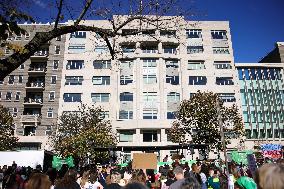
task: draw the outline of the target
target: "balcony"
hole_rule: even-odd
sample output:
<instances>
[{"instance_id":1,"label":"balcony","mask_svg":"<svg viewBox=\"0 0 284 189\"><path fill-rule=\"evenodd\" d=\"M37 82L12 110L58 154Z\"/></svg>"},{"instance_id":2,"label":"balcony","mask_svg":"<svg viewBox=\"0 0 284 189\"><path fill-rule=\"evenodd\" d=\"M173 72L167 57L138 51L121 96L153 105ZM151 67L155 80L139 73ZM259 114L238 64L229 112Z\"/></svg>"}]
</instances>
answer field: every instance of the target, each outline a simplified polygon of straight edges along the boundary
<instances>
[{"instance_id":1,"label":"balcony","mask_svg":"<svg viewBox=\"0 0 284 189\"><path fill-rule=\"evenodd\" d=\"M46 65L31 65L29 69L28 68L28 72L29 74L33 74L40 75L45 74L45 73L47 69L46 70Z\"/></svg>"},{"instance_id":2,"label":"balcony","mask_svg":"<svg viewBox=\"0 0 284 189\"><path fill-rule=\"evenodd\" d=\"M34 90L41 90L39 91L44 90L45 84L44 82L29 82L27 83L25 88L27 89Z\"/></svg>"},{"instance_id":3,"label":"balcony","mask_svg":"<svg viewBox=\"0 0 284 189\"><path fill-rule=\"evenodd\" d=\"M36 127L39 123L40 125L41 120L41 116L39 115L21 115L20 123L21 122L24 126L24 123L34 123L34 124Z\"/></svg>"},{"instance_id":4,"label":"balcony","mask_svg":"<svg viewBox=\"0 0 284 189\"><path fill-rule=\"evenodd\" d=\"M34 53L35 54L31 56L31 59L47 59L47 58L49 54L49 53L48 49L46 49L44 50L37 51Z\"/></svg>"},{"instance_id":5,"label":"balcony","mask_svg":"<svg viewBox=\"0 0 284 189\"><path fill-rule=\"evenodd\" d=\"M41 98L37 98L25 97L24 100L24 105L42 105L43 101L42 96Z\"/></svg>"}]
</instances>

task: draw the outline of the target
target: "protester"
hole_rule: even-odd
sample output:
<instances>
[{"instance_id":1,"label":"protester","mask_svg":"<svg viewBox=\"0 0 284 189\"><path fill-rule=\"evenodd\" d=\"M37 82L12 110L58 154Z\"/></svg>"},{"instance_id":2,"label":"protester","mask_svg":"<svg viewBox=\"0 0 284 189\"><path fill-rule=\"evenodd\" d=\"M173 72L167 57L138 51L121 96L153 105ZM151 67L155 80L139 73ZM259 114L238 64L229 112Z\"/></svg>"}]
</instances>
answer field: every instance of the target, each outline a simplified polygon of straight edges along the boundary
<instances>
[{"instance_id":1,"label":"protester","mask_svg":"<svg viewBox=\"0 0 284 189\"><path fill-rule=\"evenodd\" d=\"M108 189L119 189L123 188L119 185L121 178L121 174L119 172L115 171L113 171L110 176L111 178L111 183L106 186L105 188Z\"/></svg>"},{"instance_id":2,"label":"protester","mask_svg":"<svg viewBox=\"0 0 284 189\"><path fill-rule=\"evenodd\" d=\"M80 185L76 182L77 180L77 172L73 169L71 169L67 171L63 178L59 180L59 181L55 183L55 185L54 189L81 189Z\"/></svg>"},{"instance_id":3,"label":"protester","mask_svg":"<svg viewBox=\"0 0 284 189\"><path fill-rule=\"evenodd\" d=\"M189 173L184 176L187 178L192 177L196 179L199 183L201 185L202 185L202 181L201 177L199 173L201 169L201 163L199 162L195 163L193 163L191 167L192 169Z\"/></svg>"},{"instance_id":4,"label":"protester","mask_svg":"<svg viewBox=\"0 0 284 189\"><path fill-rule=\"evenodd\" d=\"M181 186L185 179L184 178L184 173L182 168L178 166L177 165L173 171L175 175L176 181L170 185L169 189L180 189Z\"/></svg>"},{"instance_id":5,"label":"protester","mask_svg":"<svg viewBox=\"0 0 284 189\"><path fill-rule=\"evenodd\" d=\"M283 189L284 187L284 165L282 164L275 164L269 163L271 164L264 164L257 172L256 176L257 188L260 189Z\"/></svg>"},{"instance_id":6,"label":"protester","mask_svg":"<svg viewBox=\"0 0 284 189\"><path fill-rule=\"evenodd\" d=\"M218 175L217 170L213 171L215 170L211 169L209 170L209 174L210 176L208 178L208 189L220 189L220 181Z\"/></svg>"},{"instance_id":7,"label":"protester","mask_svg":"<svg viewBox=\"0 0 284 189\"><path fill-rule=\"evenodd\" d=\"M50 181L48 176L44 174L40 173L34 173L29 180L27 184L27 185L26 189L50 189L51 187L51 181Z\"/></svg>"},{"instance_id":8,"label":"protester","mask_svg":"<svg viewBox=\"0 0 284 189\"><path fill-rule=\"evenodd\" d=\"M180 188L181 189L201 189L201 187L199 183L196 179L192 177L188 177L187 179L186 177Z\"/></svg>"}]
</instances>

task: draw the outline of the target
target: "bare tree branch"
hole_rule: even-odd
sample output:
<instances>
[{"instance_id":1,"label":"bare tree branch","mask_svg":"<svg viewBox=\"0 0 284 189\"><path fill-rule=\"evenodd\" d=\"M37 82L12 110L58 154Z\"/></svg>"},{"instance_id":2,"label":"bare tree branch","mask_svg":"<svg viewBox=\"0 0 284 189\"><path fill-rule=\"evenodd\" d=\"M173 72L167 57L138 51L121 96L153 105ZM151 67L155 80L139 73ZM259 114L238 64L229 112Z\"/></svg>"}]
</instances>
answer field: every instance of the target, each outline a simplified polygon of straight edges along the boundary
<instances>
[{"instance_id":1,"label":"bare tree branch","mask_svg":"<svg viewBox=\"0 0 284 189\"><path fill-rule=\"evenodd\" d=\"M58 7L58 12L55 22L54 28L57 28L59 20L61 16L63 1L64 0L60 0Z\"/></svg>"},{"instance_id":2,"label":"bare tree branch","mask_svg":"<svg viewBox=\"0 0 284 189\"><path fill-rule=\"evenodd\" d=\"M94 0L88 0L85 5L85 6L80 15L74 24L74 25L78 25L79 23L82 19L88 10L93 1Z\"/></svg>"}]
</instances>

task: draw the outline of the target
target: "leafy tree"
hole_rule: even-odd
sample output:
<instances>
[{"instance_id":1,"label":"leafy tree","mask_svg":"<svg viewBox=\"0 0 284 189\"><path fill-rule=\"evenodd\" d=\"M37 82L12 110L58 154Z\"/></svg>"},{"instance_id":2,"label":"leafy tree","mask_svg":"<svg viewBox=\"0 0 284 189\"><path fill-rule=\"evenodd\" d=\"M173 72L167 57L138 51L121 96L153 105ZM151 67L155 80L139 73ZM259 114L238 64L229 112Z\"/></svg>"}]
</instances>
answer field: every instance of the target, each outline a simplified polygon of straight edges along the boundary
<instances>
[{"instance_id":1,"label":"leafy tree","mask_svg":"<svg viewBox=\"0 0 284 189\"><path fill-rule=\"evenodd\" d=\"M188 143L189 137L185 136L189 134L192 138L190 142L197 144L208 144L212 147L222 148L217 106L217 101L219 101L219 106L220 116L222 123L223 128L225 135L225 140L227 144L230 138L235 138L244 135L244 128L241 117L239 113L236 105L229 107L224 106L223 102L219 99L218 95L211 92L202 92L198 91L193 97L188 100L183 100L176 114L177 120L173 123L172 127L169 131L169 136L173 142L181 143L181 141L184 143Z\"/></svg>"},{"instance_id":2,"label":"leafy tree","mask_svg":"<svg viewBox=\"0 0 284 189\"><path fill-rule=\"evenodd\" d=\"M0 145L0 151L11 150L18 146L17 145L18 138L13 136L14 134L13 122L13 118L6 107L5 109L1 104L0 107Z\"/></svg>"},{"instance_id":3,"label":"leafy tree","mask_svg":"<svg viewBox=\"0 0 284 189\"><path fill-rule=\"evenodd\" d=\"M86 0L84 5L80 12L80 7L76 6L73 11L70 11L70 6L66 0L58 0L55 4L56 16L49 21L54 23L53 28L45 32L38 32L26 45L21 48L17 47L13 54L0 60L0 80L2 80L9 74L20 66L24 62L30 58L36 51L40 50L40 47L52 39L62 35L78 31L89 31L100 35L106 43L113 60L117 53L115 43L110 42L109 39L117 36L128 35L134 35L146 29L150 26L154 26L160 29L170 29L168 24L162 21L169 21L169 18L163 18L162 15L171 14L175 13L177 19L182 13L177 11L176 0L147 0L143 1L139 0L119 1L114 1L108 6L102 6L106 3L101 1L101 5L94 5L93 0ZM21 22L21 21L26 20L32 22L36 20L21 11L17 6L12 6L17 3L20 5L24 2L17 0L11 0L15 3L10 3L1 11L0 9L0 26L2 26L0 34L1 44L2 47L7 46L7 42L3 41L8 37L7 33L25 33L25 30L18 26L17 21ZM109 22L109 28L105 29L100 26L94 25L82 25L82 20L87 17L103 18ZM141 23L137 30L126 34L123 34L121 30L130 23ZM68 17L75 21L67 25L58 24L61 20ZM79 15L73 15L73 13L78 13L79 10ZM116 16L121 14L129 16ZM9 0L4 0L5 2L9 2ZM54 12L53 8L50 12ZM13 47L8 45L10 48Z\"/></svg>"},{"instance_id":4,"label":"leafy tree","mask_svg":"<svg viewBox=\"0 0 284 189\"><path fill-rule=\"evenodd\" d=\"M110 121L104 119L102 115L103 110L99 107L87 107L86 105L82 105L78 112L72 112L64 113L59 117L59 121L56 127L56 130L50 137L52 145L54 148L55 152L59 154L63 157L72 156L80 160L83 160L88 157L94 161L103 158L107 158L107 153L98 151L97 148L110 148L116 145L117 142L116 135L113 131L111 126Z\"/></svg>"}]
</instances>

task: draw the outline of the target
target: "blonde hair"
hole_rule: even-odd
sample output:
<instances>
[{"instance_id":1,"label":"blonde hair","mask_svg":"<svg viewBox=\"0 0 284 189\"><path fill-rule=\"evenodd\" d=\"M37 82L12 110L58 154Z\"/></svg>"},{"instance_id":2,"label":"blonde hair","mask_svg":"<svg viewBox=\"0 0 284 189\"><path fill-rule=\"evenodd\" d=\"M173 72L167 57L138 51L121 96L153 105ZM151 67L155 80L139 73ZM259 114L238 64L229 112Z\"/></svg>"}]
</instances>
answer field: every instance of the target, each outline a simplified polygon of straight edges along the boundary
<instances>
[{"instance_id":1,"label":"blonde hair","mask_svg":"<svg viewBox=\"0 0 284 189\"><path fill-rule=\"evenodd\" d=\"M90 174L89 171L84 171L84 172L81 179L80 184L80 185L82 189L87 182L88 182Z\"/></svg>"},{"instance_id":2,"label":"blonde hair","mask_svg":"<svg viewBox=\"0 0 284 189\"><path fill-rule=\"evenodd\" d=\"M258 171L256 175L256 179L257 183L259 189L277 189L284 188L284 165L279 164L275 164L269 163L271 164L264 164Z\"/></svg>"},{"instance_id":3,"label":"blonde hair","mask_svg":"<svg viewBox=\"0 0 284 189\"><path fill-rule=\"evenodd\" d=\"M27 184L27 189L50 189L51 185L51 181L50 181L48 176L44 174L40 173L34 173L29 180Z\"/></svg>"}]
</instances>

